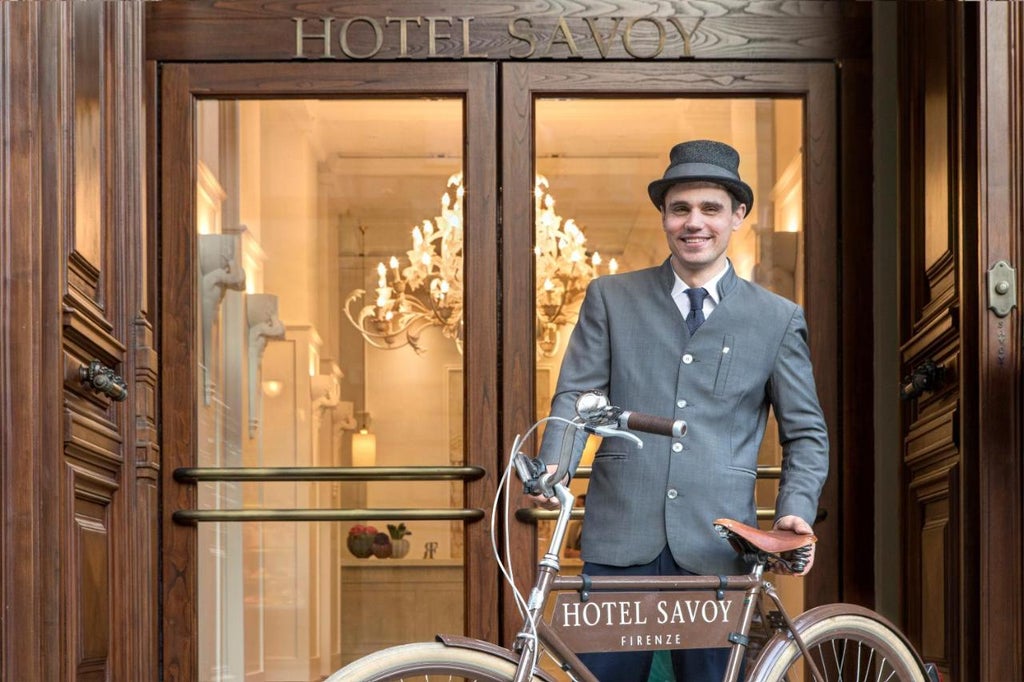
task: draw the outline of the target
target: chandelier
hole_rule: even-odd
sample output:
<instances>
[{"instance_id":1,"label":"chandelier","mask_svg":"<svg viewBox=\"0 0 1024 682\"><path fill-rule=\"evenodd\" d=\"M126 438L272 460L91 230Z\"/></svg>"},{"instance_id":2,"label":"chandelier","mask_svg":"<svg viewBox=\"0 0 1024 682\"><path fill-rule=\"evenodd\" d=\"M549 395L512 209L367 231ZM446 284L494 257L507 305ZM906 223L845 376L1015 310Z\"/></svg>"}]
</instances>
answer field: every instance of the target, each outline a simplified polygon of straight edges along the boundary
<instances>
[{"instance_id":1,"label":"chandelier","mask_svg":"<svg viewBox=\"0 0 1024 682\"><path fill-rule=\"evenodd\" d=\"M441 214L412 229L412 249L406 252L408 266L402 267L398 257L392 256L387 265L382 262L377 265L377 285L373 301L353 312L368 296L364 289L352 290L345 302L345 315L372 347L389 350L409 346L421 354L420 335L429 327L438 327L445 338L452 339L461 354L463 342L463 186L461 173L456 173L447 180L447 190L441 198ZM547 357L554 355L561 345L561 327L574 322L588 283L598 275L602 260L597 252L587 256L585 235L572 219L563 220L554 210L555 201L548 191L548 180L537 174L534 189L536 225L535 247L537 326L537 351ZM606 265L609 274L618 271L615 258Z\"/></svg>"}]
</instances>

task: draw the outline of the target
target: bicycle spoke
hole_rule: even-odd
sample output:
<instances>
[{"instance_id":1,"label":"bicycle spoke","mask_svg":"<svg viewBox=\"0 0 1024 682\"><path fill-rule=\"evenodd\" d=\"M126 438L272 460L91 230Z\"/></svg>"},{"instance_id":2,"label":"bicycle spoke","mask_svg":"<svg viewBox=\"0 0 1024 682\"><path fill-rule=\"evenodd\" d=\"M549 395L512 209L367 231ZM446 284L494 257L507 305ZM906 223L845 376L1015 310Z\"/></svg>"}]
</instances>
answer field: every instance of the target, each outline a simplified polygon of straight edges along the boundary
<instances>
[{"instance_id":1,"label":"bicycle spoke","mask_svg":"<svg viewBox=\"0 0 1024 682\"><path fill-rule=\"evenodd\" d=\"M809 649L813 661L821 677L822 682L898 682L900 678L898 669L883 651L864 641L839 637L832 637L817 643ZM795 682L794 678L795 670L785 672L784 682ZM805 671L805 675L809 676L811 671Z\"/></svg>"},{"instance_id":2,"label":"bicycle spoke","mask_svg":"<svg viewBox=\"0 0 1024 682\"><path fill-rule=\"evenodd\" d=\"M886 667L890 667L886 661L886 664L880 667L879 672L878 679L877 677L878 682L889 682L889 680L892 680L895 673L895 669L891 670L887 676L886 676L883 681L882 674Z\"/></svg>"},{"instance_id":3,"label":"bicycle spoke","mask_svg":"<svg viewBox=\"0 0 1024 682\"><path fill-rule=\"evenodd\" d=\"M837 682L841 682L842 678L842 671L845 664L846 652L846 645L843 646L841 655L837 648L837 640L832 640L833 655L837 665L836 670L837 678Z\"/></svg>"}]
</instances>

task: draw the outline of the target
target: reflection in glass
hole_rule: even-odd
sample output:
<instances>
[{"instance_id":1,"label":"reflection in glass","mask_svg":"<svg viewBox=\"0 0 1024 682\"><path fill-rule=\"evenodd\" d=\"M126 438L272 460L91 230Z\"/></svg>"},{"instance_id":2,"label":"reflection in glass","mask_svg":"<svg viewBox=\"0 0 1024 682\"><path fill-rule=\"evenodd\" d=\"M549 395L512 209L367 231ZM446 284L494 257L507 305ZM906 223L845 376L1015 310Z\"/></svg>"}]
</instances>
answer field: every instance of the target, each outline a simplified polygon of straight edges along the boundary
<instances>
[{"instance_id":1,"label":"reflection in glass","mask_svg":"<svg viewBox=\"0 0 1024 682\"><path fill-rule=\"evenodd\" d=\"M411 227L437 211L437 188L462 169L462 100L202 100L197 109L196 249L198 262L196 310L198 466L307 467L446 465L462 462L462 356L436 327L421 332L426 358L407 348L388 353L370 346L344 316L344 294L354 289L374 289L378 260L405 249ZM319 680L354 658L389 644L426 639L438 632L463 632L462 524L445 521L383 522L366 519L349 523L307 522L200 523L198 529L199 680L245 679ZM462 482L363 482L202 483L198 486L199 508L259 509L461 508ZM375 439L372 461L364 447L370 438ZM460 262L449 275L461 283Z\"/></svg>"}]
</instances>

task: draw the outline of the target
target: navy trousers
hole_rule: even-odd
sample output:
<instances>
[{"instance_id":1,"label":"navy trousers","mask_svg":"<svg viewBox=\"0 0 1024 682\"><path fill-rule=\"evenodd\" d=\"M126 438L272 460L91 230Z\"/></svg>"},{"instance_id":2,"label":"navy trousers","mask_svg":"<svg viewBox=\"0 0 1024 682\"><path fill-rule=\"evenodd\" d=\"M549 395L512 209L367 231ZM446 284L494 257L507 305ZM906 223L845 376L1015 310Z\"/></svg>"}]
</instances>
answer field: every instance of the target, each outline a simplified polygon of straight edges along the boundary
<instances>
[{"instance_id":1,"label":"navy trousers","mask_svg":"<svg viewBox=\"0 0 1024 682\"><path fill-rule=\"evenodd\" d=\"M583 653L578 656L601 682L646 682L649 676L654 652L649 651L627 652ZM678 650L671 651L673 672L677 682L721 682L728 662L730 648L721 648ZM658 557L649 564L625 567L612 566L585 562L582 572L591 576L656 575L694 575L676 564L667 545Z\"/></svg>"}]
</instances>

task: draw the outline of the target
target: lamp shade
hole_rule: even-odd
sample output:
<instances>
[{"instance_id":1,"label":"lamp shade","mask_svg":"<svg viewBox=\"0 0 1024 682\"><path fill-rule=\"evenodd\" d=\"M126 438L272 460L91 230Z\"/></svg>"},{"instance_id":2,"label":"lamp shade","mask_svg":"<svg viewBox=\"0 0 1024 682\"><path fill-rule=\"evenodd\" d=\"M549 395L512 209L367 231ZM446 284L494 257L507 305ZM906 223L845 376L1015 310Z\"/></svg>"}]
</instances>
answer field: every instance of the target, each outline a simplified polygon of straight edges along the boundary
<instances>
[{"instance_id":1,"label":"lamp shade","mask_svg":"<svg viewBox=\"0 0 1024 682\"><path fill-rule=\"evenodd\" d=\"M361 467L374 466L376 458L376 440L375 435L369 432L364 428L352 434L352 466Z\"/></svg>"}]
</instances>

